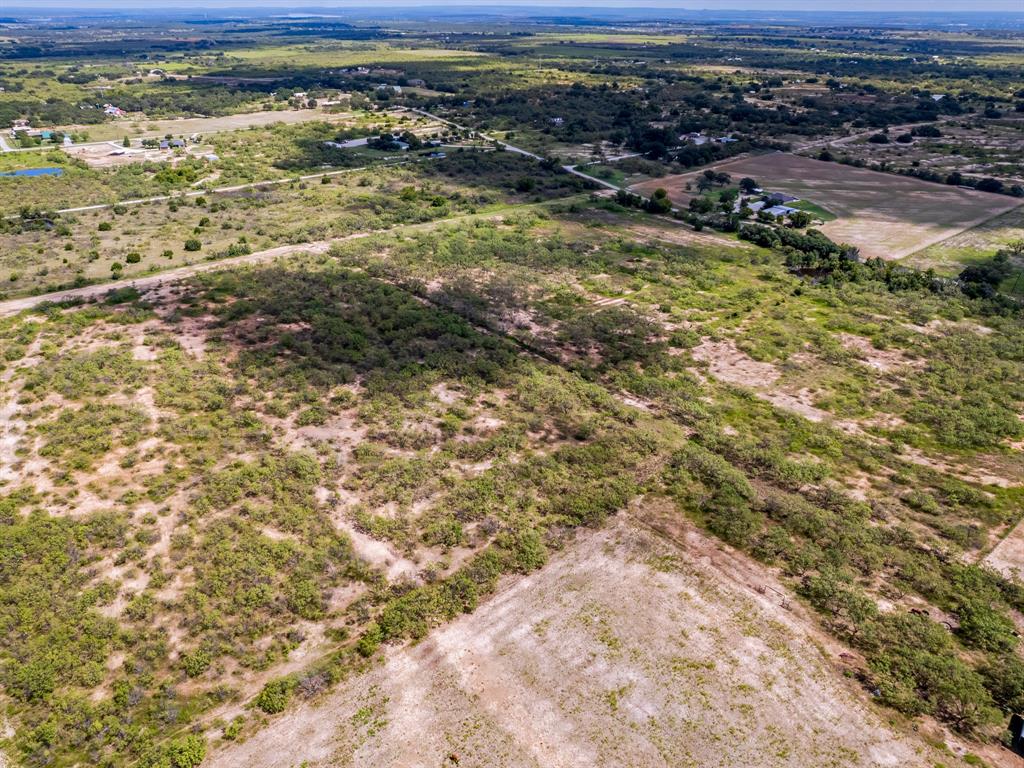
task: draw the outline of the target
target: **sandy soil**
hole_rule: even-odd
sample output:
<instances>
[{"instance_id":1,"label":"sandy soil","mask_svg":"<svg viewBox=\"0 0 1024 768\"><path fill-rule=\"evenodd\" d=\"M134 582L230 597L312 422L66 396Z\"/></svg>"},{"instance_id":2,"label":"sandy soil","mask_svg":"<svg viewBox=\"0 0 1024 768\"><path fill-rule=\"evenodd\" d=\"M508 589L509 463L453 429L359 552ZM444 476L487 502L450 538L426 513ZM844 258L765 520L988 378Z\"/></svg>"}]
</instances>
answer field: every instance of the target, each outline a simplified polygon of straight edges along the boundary
<instances>
[{"instance_id":1,"label":"sandy soil","mask_svg":"<svg viewBox=\"0 0 1024 768\"><path fill-rule=\"evenodd\" d=\"M779 152L738 158L715 165L714 169L729 173L734 178L753 177L767 190L788 193L819 204L839 217L823 225L821 230L835 241L859 246L862 257L901 258L978 225L1021 204L1018 199L964 189ZM674 202L684 206L692 196L685 188L686 183L695 181L699 173L689 173L645 182L632 188L636 192L649 195L657 187L665 188Z\"/></svg>"},{"instance_id":2,"label":"sandy soil","mask_svg":"<svg viewBox=\"0 0 1024 768\"><path fill-rule=\"evenodd\" d=\"M695 359L708 364L712 376L721 381L732 384L751 387L764 387L772 385L780 376L779 370L772 364L754 360L737 348L732 340L716 341L703 339L701 343L692 350L692 354Z\"/></svg>"},{"instance_id":3,"label":"sandy soil","mask_svg":"<svg viewBox=\"0 0 1024 768\"><path fill-rule=\"evenodd\" d=\"M885 373L907 366L920 365L920 363L907 357L903 351L898 349L879 349L875 347L871 340L865 337L847 333L840 333L838 336L843 347L852 352L867 366L880 372Z\"/></svg>"},{"instance_id":4,"label":"sandy soil","mask_svg":"<svg viewBox=\"0 0 1024 768\"><path fill-rule=\"evenodd\" d=\"M532 576L507 581L496 596L476 611L439 630L417 646L393 650L382 666L345 683L322 699L290 711L245 742L216 751L206 761L214 768L290 766L569 766L921 766L934 764L934 756L922 740L886 725L861 692L851 687L834 666L837 657L798 608L785 609L773 578L743 556L724 552L694 529L676 527L679 546L655 535L626 514L604 531L585 533L565 552Z\"/></svg>"},{"instance_id":5,"label":"sandy soil","mask_svg":"<svg viewBox=\"0 0 1024 768\"><path fill-rule=\"evenodd\" d=\"M1020 522L984 559L984 563L1006 576L1024 582L1024 522Z\"/></svg>"}]
</instances>

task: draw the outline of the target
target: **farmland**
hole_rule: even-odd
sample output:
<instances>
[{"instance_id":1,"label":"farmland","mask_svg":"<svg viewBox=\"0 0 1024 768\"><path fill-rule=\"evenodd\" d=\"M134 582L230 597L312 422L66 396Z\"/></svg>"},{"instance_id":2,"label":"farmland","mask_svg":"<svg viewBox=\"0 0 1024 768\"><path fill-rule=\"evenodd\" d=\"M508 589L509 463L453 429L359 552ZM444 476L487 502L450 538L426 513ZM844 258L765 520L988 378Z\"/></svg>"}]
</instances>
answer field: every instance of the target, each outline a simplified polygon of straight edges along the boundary
<instances>
[{"instance_id":1,"label":"farmland","mask_svg":"<svg viewBox=\"0 0 1024 768\"><path fill-rule=\"evenodd\" d=\"M735 178L752 177L767 189L786 193L818 204L837 216L819 228L835 241L853 244L868 258L900 259L980 225L1018 207L1020 201L975 191L937 185L911 178L891 176L868 170L781 153L740 158L714 166L714 170L726 172ZM649 180L633 187L635 191L648 194L658 187L665 188L674 201L684 205L692 196L685 187L701 174L695 173Z\"/></svg>"}]
</instances>

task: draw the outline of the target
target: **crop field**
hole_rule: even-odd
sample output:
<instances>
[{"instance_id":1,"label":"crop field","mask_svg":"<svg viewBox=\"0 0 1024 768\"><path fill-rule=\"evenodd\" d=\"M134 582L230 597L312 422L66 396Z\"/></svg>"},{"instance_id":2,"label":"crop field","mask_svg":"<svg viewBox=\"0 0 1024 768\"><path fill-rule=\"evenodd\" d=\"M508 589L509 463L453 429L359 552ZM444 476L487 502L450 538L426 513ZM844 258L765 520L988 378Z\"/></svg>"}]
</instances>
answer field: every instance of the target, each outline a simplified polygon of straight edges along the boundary
<instances>
[{"instance_id":1,"label":"crop field","mask_svg":"<svg viewBox=\"0 0 1024 768\"><path fill-rule=\"evenodd\" d=\"M1018 206L977 226L966 230L914 253L905 260L907 264L923 269L931 268L943 273L954 273L959 271L963 266L991 256L997 250L1012 242L1024 239L1024 206Z\"/></svg>"},{"instance_id":2,"label":"crop field","mask_svg":"<svg viewBox=\"0 0 1024 768\"><path fill-rule=\"evenodd\" d=\"M846 166L784 153L772 153L731 160L716 166L715 170L729 173L733 178L752 177L767 190L784 192L813 202L834 213L837 218L823 225L820 229L835 241L857 246L866 258L900 259L985 222L1020 205L1019 200ZM685 184L694 182L699 173L650 180L632 188L637 192L650 193L656 188L665 188L673 201L683 205L692 197Z\"/></svg>"}]
</instances>

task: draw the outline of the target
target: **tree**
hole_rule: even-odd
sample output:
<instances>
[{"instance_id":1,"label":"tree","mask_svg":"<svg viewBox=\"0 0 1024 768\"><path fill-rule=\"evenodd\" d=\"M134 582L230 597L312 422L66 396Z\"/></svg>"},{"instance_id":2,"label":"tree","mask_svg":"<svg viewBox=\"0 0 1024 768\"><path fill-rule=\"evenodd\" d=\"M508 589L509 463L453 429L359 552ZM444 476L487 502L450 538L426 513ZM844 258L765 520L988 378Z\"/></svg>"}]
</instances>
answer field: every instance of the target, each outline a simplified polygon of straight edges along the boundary
<instances>
[{"instance_id":1,"label":"tree","mask_svg":"<svg viewBox=\"0 0 1024 768\"><path fill-rule=\"evenodd\" d=\"M659 214L668 213L672 208L672 204L668 197L666 189L661 188L657 188L652 197L648 202L646 207L649 212Z\"/></svg>"},{"instance_id":2,"label":"tree","mask_svg":"<svg viewBox=\"0 0 1024 768\"><path fill-rule=\"evenodd\" d=\"M1002 193L1004 189L1004 185L1002 181L991 177L987 177L980 180L976 185L976 189L986 192L997 193Z\"/></svg>"},{"instance_id":3,"label":"tree","mask_svg":"<svg viewBox=\"0 0 1024 768\"><path fill-rule=\"evenodd\" d=\"M810 224L813 218L806 212L802 211L798 211L789 215L789 222L792 227L799 229L804 228Z\"/></svg>"},{"instance_id":4,"label":"tree","mask_svg":"<svg viewBox=\"0 0 1024 768\"><path fill-rule=\"evenodd\" d=\"M739 181L739 186L742 191L747 194L752 194L758 187L757 183L753 178L745 177Z\"/></svg>"},{"instance_id":5,"label":"tree","mask_svg":"<svg viewBox=\"0 0 1024 768\"><path fill-rule=\"evenodd\" d=\"M125 136L122 145L125 147L130 147L131 145L130 138L127 136Z\"/></svg>"},{"instance_id":6,"label":"tree","mask_svg":"<svg viewBox=\"0 0 1024 768\"><path fill-rule=\"evenodd\" d=\"M202 244L198 239L194 238L190 238L185 241L184 245L184 249L187 251L193 252L201 250Z\"/></svg>"}]
</instances>

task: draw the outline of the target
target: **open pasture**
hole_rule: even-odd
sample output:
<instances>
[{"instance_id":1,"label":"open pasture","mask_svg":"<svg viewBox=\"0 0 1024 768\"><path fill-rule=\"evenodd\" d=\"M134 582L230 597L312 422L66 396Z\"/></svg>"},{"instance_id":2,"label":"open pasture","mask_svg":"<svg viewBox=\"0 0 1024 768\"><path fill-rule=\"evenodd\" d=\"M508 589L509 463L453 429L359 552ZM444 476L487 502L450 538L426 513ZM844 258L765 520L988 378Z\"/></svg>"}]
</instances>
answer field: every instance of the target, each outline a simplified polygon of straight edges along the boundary
<instances>
[{"instance_id":1,"label":"open pasture","mask_svg":"<svg viewBox=\"0 0 1024 768\"><path fill-rule=\"evenodd\" d=\"M297 124L312 121L349 121L354 115L344 112L332 112L321 109L289 109L285 110L269 110L218 116L149 120L136 115L96 126L63 126L55 129L64 133L88 132L90 139L98 141L122 138L126 136L133 138L162 137L166 135L185 136L240 130L253 127L264 127L276 124Z\"/></svg>"},{"instance_id":2,"label":"open pasture","mask_svg":"<svg viewBox=\"0 0 1024 768\"><path fill-rule=\"evenodd\" d=\"M744 157L718 164L713 169L729 173L735 179L752 177L766 190L784 192L813 202L834 213L838 218L823 225L820 229L832 239L859 247L862 257L901 258L953 236L1020 205L1020 201L1013 198L942 185L779 152L771 154ZM692 196L685 184L695 181L702 171L645 182L631 189L648 195L659 187L665 188L674 202L684 206Z\"/></svg>"}]
</instances>

